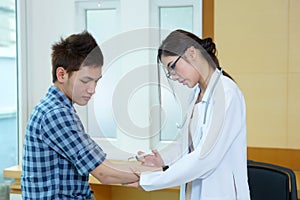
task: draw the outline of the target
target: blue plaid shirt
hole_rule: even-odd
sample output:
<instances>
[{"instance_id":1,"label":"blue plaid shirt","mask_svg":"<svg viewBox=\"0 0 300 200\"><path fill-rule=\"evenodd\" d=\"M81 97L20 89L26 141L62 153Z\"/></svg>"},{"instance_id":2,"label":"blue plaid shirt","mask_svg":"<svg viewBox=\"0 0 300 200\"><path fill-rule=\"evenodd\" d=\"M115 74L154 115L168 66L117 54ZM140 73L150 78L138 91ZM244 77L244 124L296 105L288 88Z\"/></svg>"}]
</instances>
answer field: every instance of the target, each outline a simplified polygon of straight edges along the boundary
<instances>
[{"instance_id":1,"label":"blue plaid shirt","mask_svg":"<svg viewBox=\"0 0 300 200\"><path fill-rule=\"evenodd\" d=\"M85 131L83 126L70 100L55 86L51 86L46 95L34 109L27 125L24 143L24 152L22 164L22 173L21 177L22 193L23 200L30 199L47 199L52 200L57 199L61 200L66 199L89 199L93 196L88 182L89 176L89 172L93 170L105 160L106 155L102 150L89 136Z\"/></svg>"}]
</instances>

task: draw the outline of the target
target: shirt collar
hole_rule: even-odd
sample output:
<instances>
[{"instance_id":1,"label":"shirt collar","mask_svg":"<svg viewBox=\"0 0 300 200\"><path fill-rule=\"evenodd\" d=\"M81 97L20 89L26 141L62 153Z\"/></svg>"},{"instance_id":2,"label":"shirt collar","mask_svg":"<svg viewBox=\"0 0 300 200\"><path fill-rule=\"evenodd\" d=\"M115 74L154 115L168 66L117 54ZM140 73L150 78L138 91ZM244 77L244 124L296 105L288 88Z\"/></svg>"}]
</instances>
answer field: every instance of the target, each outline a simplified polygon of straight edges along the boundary
<instances>
[{"instance_id":1,"label":"shirt collar","mask_svg":"<svg viewBox=\"0 0 300 200\"><path fill-rule=\"evenodd\" d=\"M204 94L202 98L202 101L200 102L206 103L208 100L210 92L213 88L212 88L219 77L220 72L221 73L219 69L216 69L213 73L210 79ZM196 93L197 95L196 94L197 98L200 91L201 89L198 88L200 87L196 87L199 89L195 90L197 91Z\"/></svg>"},{"instance_id":2,"label":"shirt collar","mask_svg":"<svg viewBox=\"0 0 300 200\"><path fill-rule=\"evenodd\" d=\"M57 99L61 104L62 102L62 105L64 105L74 110L75 110L73 105L67 96L59 89L54 85L53 85L49 88L48 93L48 94L52 96Z\"/></svg>"}]
</instances>

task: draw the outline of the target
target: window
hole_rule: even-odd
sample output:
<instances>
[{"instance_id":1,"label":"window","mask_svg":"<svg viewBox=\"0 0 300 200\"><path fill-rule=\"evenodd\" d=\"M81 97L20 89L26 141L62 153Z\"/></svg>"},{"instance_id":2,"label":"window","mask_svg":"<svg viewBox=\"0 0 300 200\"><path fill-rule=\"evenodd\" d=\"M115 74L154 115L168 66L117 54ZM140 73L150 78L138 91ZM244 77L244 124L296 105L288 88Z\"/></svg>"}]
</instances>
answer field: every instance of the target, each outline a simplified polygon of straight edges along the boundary
<instances>
[{"instance_id":1,"label":"window","mask_svg":"<svg viewBox=\"0 0 300 200\"><path fill-rule=\"evenodd\" d=\"M179 1L181 0L173 1L168 1L154 0L151 7L153 13L151 18L153 26L159 27L160 33L160 41L166 37L172 30L183 29L194 33L200 37L202 36L202 1ZM162 111L161 110L160 122L161 126L160 137L156 137L152 143L161 148L164 147L176 139L178 131L178 127L182 124L185 119L185 115L186 105L182 102L186 102L186 99L191 91L186 87L171 81L171 83L168 81L165 76L159 76L159 84L166 87L160 87L158 96ZM173 94L173 90L176 90L177 98L175 99ZM173 86L170 89L170 83ZM164 74L163 70L160 74ZM159 67L157 70L161 70Z\"/></svg>"},{"instance_id":2,"label":"window","mask_svg":"<svg viewBox=\"0 0 300 200\"><path fill-rule=\"evenodd\" d=\"M100 45L104 55L103 78L99 81L96 93L93 99L89 104L87 109L81 113L81 118L85 119L88 132L108 154L108 158L115 159L124 159L140 150L146 151L153 148L161 148L166 143L172 141L177 130L175 124L182 115L178 112L169 117L165 124L161 124L160 106L164 107L166 113L175 109L176 103L168 88L160 88L158 83L166 80L159 80L156 65L156 57L157 49L161 40L168 33L176 28L181 28L201 34L201 2L175 0L161 1L157 0L147 1L133 0L129 2L124 0L103 0L98 2L92 1L76 1L78 29L86 29L93 34Z\"/></svg>"},{"instance_id":3,"label":"window","mask_svg":"<svg viewBox=\"0 0 300 200\"><path fill-rule=\"evenodd\" d=\"M17 75L16 52L16 23L15 0L2 0L0 6L0 16L1 20L0 25L0 89L1 93L0 104L0 156L1 160L0 165L0 180L3 179L3 169L9 167L18 163L18 132L17 126L18 122L17 117Z\"/></svg>"}]
</instances>

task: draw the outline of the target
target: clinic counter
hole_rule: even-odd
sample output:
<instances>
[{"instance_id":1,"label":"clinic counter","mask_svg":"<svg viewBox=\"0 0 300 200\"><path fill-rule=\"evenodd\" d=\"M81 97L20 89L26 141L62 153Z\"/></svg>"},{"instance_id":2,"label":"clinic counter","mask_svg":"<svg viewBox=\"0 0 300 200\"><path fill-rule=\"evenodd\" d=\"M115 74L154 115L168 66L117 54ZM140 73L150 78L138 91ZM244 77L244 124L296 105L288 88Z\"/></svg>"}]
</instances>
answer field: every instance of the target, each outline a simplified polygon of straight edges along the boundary
<instances>
[{"instance_id":1,"label":"clinic counter","mask_svg":"<svg viewBox=\"0 0 300 200\"><path fill-rule=\"evenodd\" d=\"M94 191L96 199L107 200L118 200L116 199L131 200L141 199L154 200L159 199L170 200L179 199L179 187L178 187L156 191L148 192L134 188L131 188L120 185L108 185L102 184L96 179L91 175L89 182L93 191ZM248 147L248 159L258 161L271 163L280 165L291 169L295 172L297 185L298 189L298 199L300 200L300 162L299 164L300 156L300 150L298 149L269 148ZM11 193L20 194L21 192L20 178L21 172L21 166L12 166L12 167L5 169L3 173L4 177L9 178L13 178L15 181L10 185Z\"/></svg>"},{"instance_id":2,"label":"clinic counter","mask_svg":"<svg viewBox=\"0 0 300 200\"><path fill-rule=\"evenodd\" d=\"M102 184L95 178L91 174L89 181L91 187L94 192L95 198L98 200L116 200L120 199L125 200L137 200L141 199L154 200L160 199L169 200L179 199L179 187L177 187L161 190L149 192L145 192L145 191L120 185L119 184L113 185L108 185ZM20 181L21 171L21 167L22 166L18 165L7 168L3 171L3 176L6 178L13 178L14 182L10 186L10 193L15 194L21 194L21 186Z\"/></svg>"}]
</instances>

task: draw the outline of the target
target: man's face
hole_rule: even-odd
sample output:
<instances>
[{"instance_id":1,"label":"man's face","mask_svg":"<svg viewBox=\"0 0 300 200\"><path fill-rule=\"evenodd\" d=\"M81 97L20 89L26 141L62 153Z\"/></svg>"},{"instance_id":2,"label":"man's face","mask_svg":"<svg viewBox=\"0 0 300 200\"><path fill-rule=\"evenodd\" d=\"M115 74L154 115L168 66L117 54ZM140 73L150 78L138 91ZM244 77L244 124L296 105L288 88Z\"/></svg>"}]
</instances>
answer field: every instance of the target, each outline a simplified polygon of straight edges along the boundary
<instances>
[{"instance_id":1,"label":"man's face","mask_svg":"<svg viewBox=\"0 0 300 200\"><path fill-rule=\"evenodd\" d=\"M73 72L70 77L69 74L66 74L66 79L63 84L61 89L62 89L65 94L72 102L82 106L87 104L90 99L95 92L95 89L98 81L102 76L102 67L92 67L82 66L79 71L77 71Z\"/></svg>"}]
</instances>

